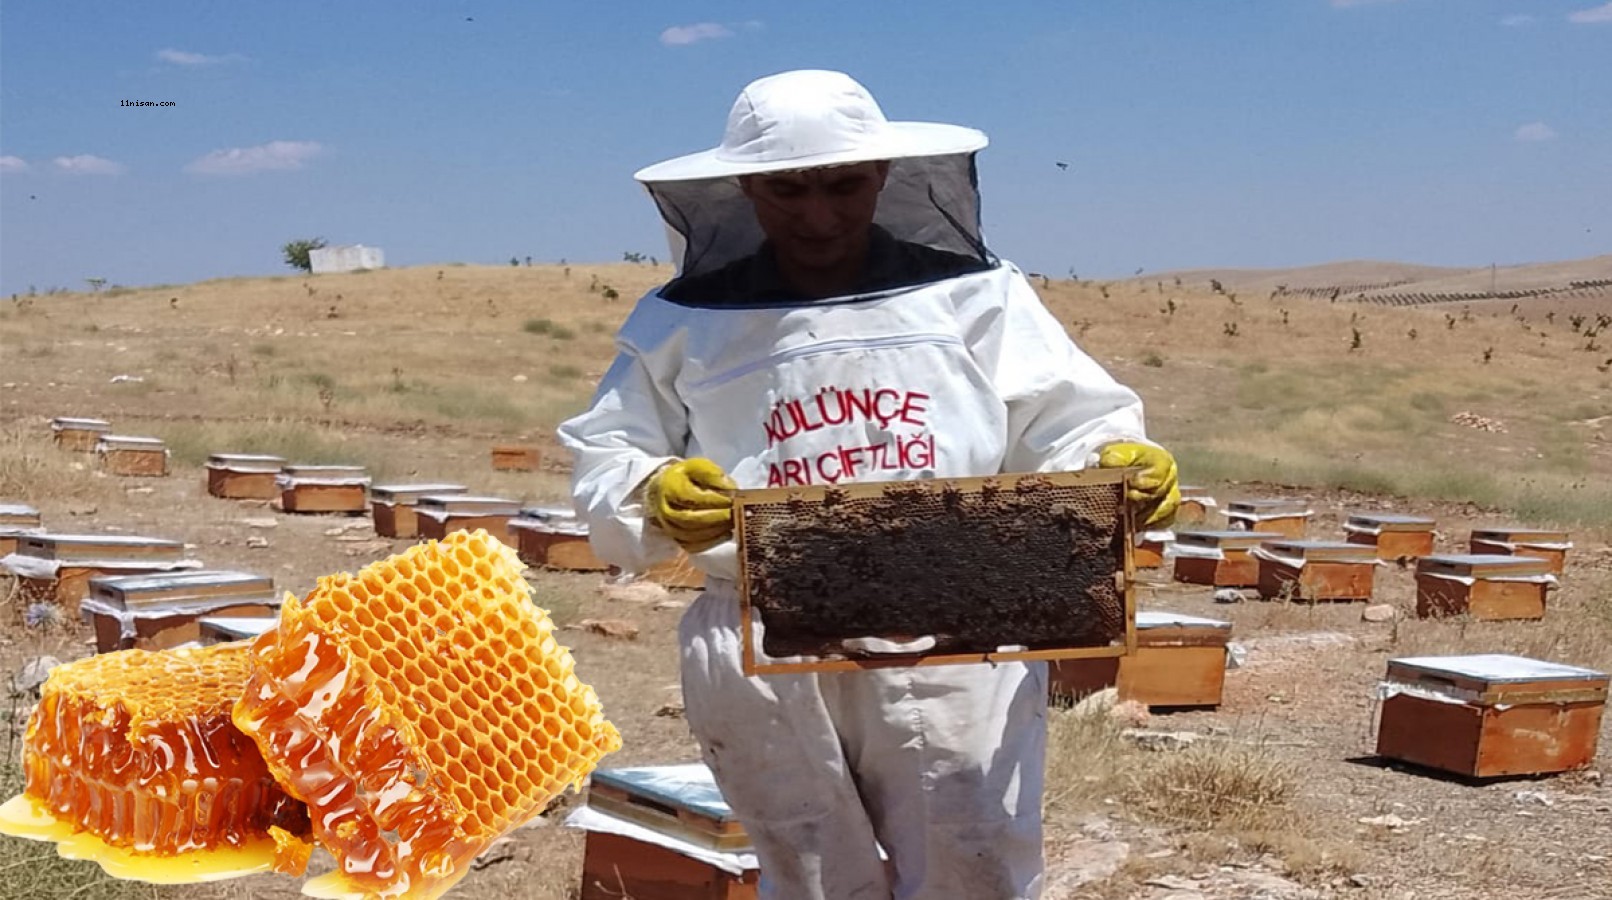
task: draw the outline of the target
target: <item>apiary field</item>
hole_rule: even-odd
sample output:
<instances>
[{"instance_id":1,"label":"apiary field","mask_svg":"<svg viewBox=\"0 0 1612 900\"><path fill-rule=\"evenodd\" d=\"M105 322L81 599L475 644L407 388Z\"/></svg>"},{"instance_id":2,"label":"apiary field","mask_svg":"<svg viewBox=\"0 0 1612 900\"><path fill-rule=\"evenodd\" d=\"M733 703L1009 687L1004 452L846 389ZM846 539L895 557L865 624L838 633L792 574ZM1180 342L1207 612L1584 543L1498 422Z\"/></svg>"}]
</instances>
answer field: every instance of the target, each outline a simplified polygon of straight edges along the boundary
<instances>
[{"instance_id":1,"label":"apiary field","mask_svg":"<svg viewBox=\"0 0 1612 900\"><path fill-rule=\"evenodd\" d=\"M1074 339L1146 398L1151 433L1178 452L1185 482L1207 486L1219 500L1293 496L1311 501L1310 537L1339 539L1348 513L1393 511L1437 518L1439 551L1462 551L1470 528L1511 523L1567 527L1575 545L1543 622L1417 621L1413 573L1392 564L1377 571L1375 603L1394 607L1388 620L1364 621L1361 604L1216 603L1210 590L1144 572L1138 606L1230 620L1243 662L1228 673L1219 710L1173 713L1053 711L1047 799L1049 897L1612 897L1612 721L1602 722L1600 755L1589 769L1556 777L1473 785L1385 764L1373 756L1376 687L1391 656L1504 652L1612 671L1612 328L1596 331L1597 316L1612 316L1612 298L1591 288L1518 300L1388 305L1331 300L1323 285L1289 278L1284 287L1225 275L1148 276L1112 283L1032 278ZM303 596L321 574L354 570L410 544L376 536L366 517L284 515L261 502L208 497L204 464L209 453L272 453L301 464L365 464L376 482L447 481L533 504L566 504L568 463L551 437L556 422L582 407L612 357L612 336L638 295L671 274L664 265L444 266L309 277L299 275L0 300L0 501L33 504L53 531L108 531L182 540L210 567L254 571ZM674 628L692 592L608 592L599 573L532 572L529 578L624 739L606 766L688 761L698 756L680 713ZM555 900L577 896L583 837L559 825L572 798L492 849L450 897ZM56 860L49 847L0 837L0 896L230 898L298 896L295 880L267 876L179 890L109 881L93 865ZM105 418L119 434L161 437L173 453L166 478L117 477L99 472L93 457L53 448L49 420L60 415ZM69 661L93 652L90 632L70 615L27 624L9 579L0 575L0 672L9 676L42 655ZM5 708L5 793L15 793L18 746L32 699L16 689ZM1414 273L1332 272L1330 283L1418 296ZM536 445L544 454L537 472L494 471L493 444ZM1612 278L1612 257L1561 273L1562 285ZM1123 733L1136 727L1179 734L1150 740ZM1517 290L1548 290L1544 275Z\"/></svg>"}]
</instances>

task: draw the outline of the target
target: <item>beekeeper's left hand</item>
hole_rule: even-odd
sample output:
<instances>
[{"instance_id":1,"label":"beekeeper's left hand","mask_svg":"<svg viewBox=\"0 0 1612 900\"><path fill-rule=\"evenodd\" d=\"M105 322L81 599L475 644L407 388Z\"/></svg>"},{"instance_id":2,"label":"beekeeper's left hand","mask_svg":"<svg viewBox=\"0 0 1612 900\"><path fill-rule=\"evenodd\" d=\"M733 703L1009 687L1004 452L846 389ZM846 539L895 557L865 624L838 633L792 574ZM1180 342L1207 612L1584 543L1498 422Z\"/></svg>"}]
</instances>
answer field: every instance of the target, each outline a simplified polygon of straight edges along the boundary
<instances>
[{"instance_id":1,"label":"beekeeper's left hand","mask_svg":"<svg viewBox=\"0 0 1612 900\"><path fill-rule=\"evenodd\" d=\"M645 484L645 501L649 520L690 553L702 552L728 539L733 529L732 494L738 487L719 465L705 457L673 461L655 472Z\"/></svg>"},{"instance_id":2,"label":"beekeeper's left hand","mask_svg":"<svg viewBox=\"0 0 1612 900\"><path fill-rule=\"evenodd\" d=\"M1173 521L1180 500L1177 465L1172 455L1162 448L1134 442L1117 442L1105 446L1099 451L1098 466L1104 468L1138 467L1142 469L1130 482L1128 500L1136 505L1139 527L1149 529L1166 529Z\"/></svg>"}]
</instances>

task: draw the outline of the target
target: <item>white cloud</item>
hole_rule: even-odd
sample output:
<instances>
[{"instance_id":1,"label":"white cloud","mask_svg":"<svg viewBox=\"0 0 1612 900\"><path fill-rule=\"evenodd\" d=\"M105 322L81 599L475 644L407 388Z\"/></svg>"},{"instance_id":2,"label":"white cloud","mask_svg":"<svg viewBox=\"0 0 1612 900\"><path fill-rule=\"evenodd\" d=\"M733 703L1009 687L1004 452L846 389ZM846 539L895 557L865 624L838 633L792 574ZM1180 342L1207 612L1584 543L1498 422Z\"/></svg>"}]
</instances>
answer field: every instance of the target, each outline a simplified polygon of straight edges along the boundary
<instances>
[{"instance_id":1,"label":"white cloud","mask_svg":"<svg viewBox=\"0 0 1612 900\"><path fill-rule=\"evenodd\" d=\"M1500 20L1500 25L1508 27L1515 27L1526 26L1534 24L1536 20L1533 16L1525 14L1507 15Z\"/></svg>"},{"instance_id":2,"label":"white cloud","mask_svg":"<svg viewBox=\"0 0 1612 900\"><path fill-rule=\"evenodd\" d=\"M202 156L185 166L185 171L201 174L250 174L258 172L301 169L308 160L322 153L323 148L318 142L298 141L273 141L265 144L251 147L216 150Z\"/></svg>"},{"instance_id":3,"label":"white cloud","mask_svg":"<svg viewBox=\"0 0 1612 900\"><path fill-rule=\"evenodd\" d=\"M28 171L30 168L29 164L22 158L10 155L0 156L0 173L15 173Z\"/></svg>"},{"instance_id":4,"label":"white cloud","mask_svg":"<svg viewBox=\"0 0 1612 900\"><path fill-rule=\"evenodd\" d=\"M178 50L169 48L160 50L156 53L157 60L175 65L197 67L244 61L245 57L238 54L211 55Z\"/></svg>"},{"instance_id":5,"label":"white cloud","mask_svg":"<svg viewBox=\"0 0 1612 900\"><path fill-rule=\"evenodd\" d=\"M687 25L669 27L662 32L659 39L662 44L668 46L679 46L691 44L706 40L734 37L734 33L728 26L717 23L706 22Z\"/></svg>"},{"instance_id":6,"label":"white cloud","mask_svg":"<svg viewBox=\"0 0 1612 900\"><path fill-rule=\"evenodd\" d=\"M69 157L55 157L51 163L61 172L77 175L114 175L121 174L127 169L123 165L108 159L88 154L83 154Z\"/></svg>"},{"instance_id":7,"label":"white cloud","mask_svg":"<svg viewBox=\"0 0 1612 900\"><path fill-rule=\"evenodd\" d=\"M1572 13L1567 16L1568 21L1579 24L1612 23L1612 1L1604 5Z\"/></svg>"},{"instance_id":8,"label":"white cloud","mask_svg":"<svg viewBox=\"0 0 1612 900\"><path fill-rule=\"evenodd\" d=\"M1519 141L1528 142L1540 142L1552 140L1558 136L1556 131L1542 122L1535 122L1520 126L1514 133L1514 138Z\"/></svg>"}]
</instances>

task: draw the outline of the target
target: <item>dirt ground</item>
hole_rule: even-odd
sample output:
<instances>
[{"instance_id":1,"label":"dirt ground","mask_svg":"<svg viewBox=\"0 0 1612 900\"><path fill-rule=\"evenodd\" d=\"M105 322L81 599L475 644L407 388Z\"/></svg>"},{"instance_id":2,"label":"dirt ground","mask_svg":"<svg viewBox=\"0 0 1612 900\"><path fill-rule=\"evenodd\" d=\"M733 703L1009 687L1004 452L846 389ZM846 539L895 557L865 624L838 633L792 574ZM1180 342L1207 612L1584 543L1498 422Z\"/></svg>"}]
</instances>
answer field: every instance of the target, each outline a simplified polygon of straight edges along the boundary
<instances>
[{"instance_id":1,"label":"dirt ground","mask_svg":"<svg viewBox=\"0 0 1612 900\"><path fill-rule=\"evenodd\" d=\"M1393 622L1363 622L1360 604L1217 603L1209 591L1143 572L1140 606L1230 619L1246 659L1228 674L1219 710L1154 715L1145 727L1199 735L1192 759L1217 764L1201 745L1246 751L1291 786L1256 815L1202 817L1152 808L1142 781L1169 754L1138 749L1117 738L1097 750L1068 736L1069 711L1055 711L1047 820L1048 898L1347 897L1386 899L1612 896L1612 787L1599 778L1612 752L1612 722L1604 722L1596 765L1572 775L1475 785L1383 763L1374 757L1375 689L1391 656L1504 651L1612 671L1612 444L1606 440L1612 381L1560 322L1528 332L1502 312L1448 327L1438 311L1362 310L1128 286L1052 283L1042 291L1070 332L1148 400L1150 421L1182 448L1187 481L1210 487L1219 499L1300 495L1313 501L1312 537L1341 537L1340 517L1361 509L1427 513L1439 519L1441 549L1460 550L1470 528L1516 521L1572 524L1576 545L1544 623L1417 622L1411 572L1385 566L1377 573L1377 600L1397 607ZM357 568L407 545L375 537L365 517L298 516L206 496L202 463L208 452L288 452L304 462L366 462L380 480L450 480L529 502L565 502L566 468L548 436L557 417L580 405L610 356L610 333L638 291L665 273L620 265L565 273L452 267L316 279L261 279L143 290L122 296L40 298L36 307L0 310L0 502L31 502L54 531L111 531L181 539L210 567L252 570L301 595L319 575ZM698 754L676 707L675 609L606 598L598 575L534 572L537 597L563 627L588 618L628 618L642 629L633 641L567 630L581 676L595 686L625 745L608 765L686 762ZM577 896L583 838L559 824L573 798L493 850L451 897L553 900ZM124 430L163 436L174 450L172 475L159 479L114 478L49 444L51 415L102 415ZM73 865L51 897L289 898L298 882L273 876L178 890L107 884L92 866ZM24 629L13 597L0 610L0 675L44 654L66 661L89 653L88 630L74 623L46 631ZM524 475L490 470L491 442L524 440L546 448L544 471ZM48 864L48 848L0 838L0 865L27 871ZM1349 350L1352 314L1368 317L1364 348ZM1505 430L1451 423L1452 413L1471 411ZM599 299L604 282L619 288L620 303ZM18 882L0 867L0 894ZM9 717L15 734L27 705Z\"/></svg>"}]
</instances>

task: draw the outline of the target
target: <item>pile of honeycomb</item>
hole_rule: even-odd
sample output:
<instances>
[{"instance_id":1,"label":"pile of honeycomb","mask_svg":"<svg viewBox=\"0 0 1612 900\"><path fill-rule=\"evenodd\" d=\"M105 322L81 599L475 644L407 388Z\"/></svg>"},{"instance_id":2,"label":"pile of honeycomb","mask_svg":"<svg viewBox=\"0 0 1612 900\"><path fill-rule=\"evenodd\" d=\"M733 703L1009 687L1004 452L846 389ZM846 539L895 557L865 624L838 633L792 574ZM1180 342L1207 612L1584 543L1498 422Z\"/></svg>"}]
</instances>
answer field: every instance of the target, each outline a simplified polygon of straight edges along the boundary
<instances>
[{"instance_id":1,"label":"pile of honeycomb","mask_svg":"<svg viewBox=\"0 0 1612 900\"><path fill-rule=\"evenodd\" d=\"M129 649L55 667L42 688L41 701L25 732L25 793L7 804L0 830L26 837L77 842L83 853L103 862L141 856L174 858L256 847L263 867L300 875L311 849L296 836L307 834L309 825L304 805L288 796L275 781L255 744L232 725L232 710L248 679L248 648L243 643L157 653ZM216 857L210 865L168 867L181 880L221 870ZM245 856L226 854L228 874L239 874Z\"/></svg>"},{"instance_id":2,"label":"pile of honeycomb","mask_svg":"<svg viewBox=\"0 0 1612 900\"><path fill-rule=\"evenodd\" d=\"M516 552L480 531L456 532L350 574L323 577L304 602L287 596L278 628L252 643L252 674L235 709L234 723L257 741L281 785L308 805L315 837L339 861L338 873L318 889L365 897L435 898L464 876L472 859L503 833L536 815L567 786L577 787L603 756L621 746L617 730L605 720L594 690L577 679L570 653L556 642L548 615L531 602Z\"/></svg>"}]
</instances>

